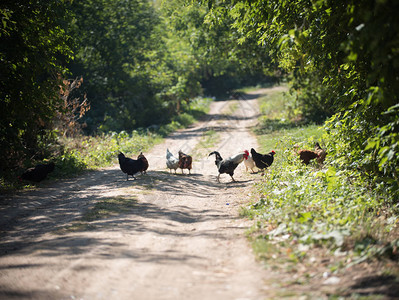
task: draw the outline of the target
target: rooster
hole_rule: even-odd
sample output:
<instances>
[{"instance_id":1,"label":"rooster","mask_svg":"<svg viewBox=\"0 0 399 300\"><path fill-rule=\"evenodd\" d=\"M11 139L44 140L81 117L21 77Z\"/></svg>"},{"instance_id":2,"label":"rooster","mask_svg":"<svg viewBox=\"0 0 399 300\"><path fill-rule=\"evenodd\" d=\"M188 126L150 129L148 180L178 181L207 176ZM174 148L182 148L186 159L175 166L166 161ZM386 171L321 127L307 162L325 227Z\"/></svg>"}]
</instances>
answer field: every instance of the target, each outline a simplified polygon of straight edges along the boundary
<instances>
[{"instance_id":1,"label":"rooster","mask_svg":"<svg viewBox=\"0 0 399 300\"><path fill-rule=\"evenodd\" d=\"M170 173L172 169L174 169L176 174L176 169L179 168L179 159L174 156L169 150L168 148L166 151L166 164L170 171Z\"/></svg>"},{"instance_id":2,"label":"rooster","mask_svg":"<svg viewBox=\"0 0 399 300\"><path fill-rule=\"evenodd\" d=\"M142 160L141 159L137 160L125 157L125 155L124 154L120 152L118 156L119 164L122 171L122 172L127 174L127 182L128 180L128 176L131 175L135 180L134 174L138 173L139 172L144 169L144 164Z\"/></svg>"},{"instance_id":3,"label":"rooster","mask_svg":"<svg viewBox=\"0 0 399 300\"><path fill-rule=\"evenodd\" d=\"M143 165L143 167L141 171L140 169L141 174L145 174L148 172L146 172L149 166L148 160L146 158L143 154L142 152L141 152L137 159L142 161Z\"/></svg>"},{"instance_id":4,"label":"rooster","mask_svg":"<svg viewBox=\"0 0 399 300\"><path fill-rule=\"evenodd\" d=\"M252 148L251 149L251 154L257 168L262 169L263 169L267 168L271 166L274 160L275 151L273 150L267 154L264 154L264 155L257 152Z\"/></svg>"},{"instance_id":5,"label":"rooster","mask_svg":"<svg viewBox=\"0 0 399 300\"><path fill-rule=\"evenodd\" d=\"M180 149L179 154L179 168L181 168L182 169L182 173L184 173L183 170L184 169L188 169L190 174L191 174L192 164L192 157L186 154L184 154Z\"/></svg>"},{"instance_id":6,"label":"rooster","mask_svg":"<svg viewBox=\"0 0 399 300\"><path fill-rule=\"evenodd\" d=\"M39 164L34 167L28 169L19 177L19 181L26 180L34 182L39 182L45 179L49 173L53 172L55 166L54 162L51 162L47 164Z\"/></svg>"},{"instance_id":7,"label":"rooster","mask_svg":"<svg viewBox=\"0 0 399 300\"><path fill-rule=\"evenodd\" d=\"M251 169L252 172L255 173L253 169L255 166L254 160L253 159L251 155L250 157L250 155L248 151L249 150L245 150L246 157L244 157L244 163L246 168L246 172L248 172L248 169Z\"/></svg>"},{"instance_id":8,"label":"rooster","mask_svg":"<svg viewBox=\"0 0 399 300\"><path fill-rule=\"evenodd\" d=\"M243 152L231 157L224 159L221 156L219 152L215 151L212 151L208 156L208 157L214 154L216 158L215 163L218 169L219 173L217 177L217 181L220 182L219 178L221 174L225 173L230 175L232 179L233 183L236 180L233 178L234 172L237 167L244 159L248 158L248 157L247 153Z\"/></svg>"}]
</instances>

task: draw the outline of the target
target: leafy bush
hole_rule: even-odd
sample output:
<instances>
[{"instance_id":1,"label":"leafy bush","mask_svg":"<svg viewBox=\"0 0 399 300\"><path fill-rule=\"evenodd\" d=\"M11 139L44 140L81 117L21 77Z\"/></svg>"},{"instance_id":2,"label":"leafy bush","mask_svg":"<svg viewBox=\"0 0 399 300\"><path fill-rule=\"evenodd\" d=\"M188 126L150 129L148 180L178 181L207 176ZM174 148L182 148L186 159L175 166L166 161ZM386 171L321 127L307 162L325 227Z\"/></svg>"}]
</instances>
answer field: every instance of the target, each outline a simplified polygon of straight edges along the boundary
<instances>
[{"instance_id":1,"label":"leafy bush","mask_svg":"<svg viewBox=\"0 0 399 300\"><path fill-rule=\"evenodd\" d=\"M195 120L193 116L187 113L183 113L177 116L176 116L175 120L184 127L188 127L186 126L193 124Z\"/></svg>"}]
</instances>

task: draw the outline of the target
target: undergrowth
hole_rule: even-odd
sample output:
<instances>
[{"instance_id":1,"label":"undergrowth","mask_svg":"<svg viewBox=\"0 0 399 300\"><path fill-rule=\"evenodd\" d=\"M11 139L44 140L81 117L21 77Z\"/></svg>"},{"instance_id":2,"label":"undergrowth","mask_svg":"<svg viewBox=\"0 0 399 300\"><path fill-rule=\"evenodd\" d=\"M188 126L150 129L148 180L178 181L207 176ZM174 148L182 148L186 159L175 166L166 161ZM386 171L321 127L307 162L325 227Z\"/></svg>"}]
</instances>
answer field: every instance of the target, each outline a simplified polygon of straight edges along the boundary
<instances>
[{"instance_id":1,"label":"undergrowth","mask_svg":"<svg viewBox=\"0 0 399 300\"><path fill-rule=\"evenodd\" d=\"M58 170L63 174L54 174L58 176L62 175L69 176L81 170L88 169L94 169L111 165L117 162L117 155L121 152L130 157L136 158L139 153L148 151L153 145L161 140L161 136L153 133L141 133L137 131L130 133L123 131L118 133L112 132L96 136L84 136L62 139L61 142L65 148L64 154L54 159Z\"/></svg>"},{"instance_id":2,"label":"undergrowth","mask_svg":"<svg viewBox=\"0 0 399 300\"><path fill-rule=\"evenodd\" d=\"M255 132L261 145L259 151L264 153L274 149L276 153L274 163L256 185L255 198L252 204L242 209L242 214L255 220L255 227L248 233L254 243L254 248L260 257L271 259L269 252L279 246L284 248L288 244L291 250L288 258L293 261L303 260L306 256L309 248L321 247L336 253L344 253L343 265L347 267L374 257L380 258L385 257L397 261L399 244L398 227L398 204L386 190L383 183L379 185L372 182L362 170L343 166L336 151L341 147L322 127L314 125L298 126L297 122L281 117L288 112L275 110L261 117ZM298 148L312 150L316 141L327 150L327 158L322 166L314 162L307 166L301 163L296 152ZM272 102L278 100L281 94L270 98L266 97L261 100L260 106L263 112L265 107L279 107Z\"/></svg>"}]
</instances>

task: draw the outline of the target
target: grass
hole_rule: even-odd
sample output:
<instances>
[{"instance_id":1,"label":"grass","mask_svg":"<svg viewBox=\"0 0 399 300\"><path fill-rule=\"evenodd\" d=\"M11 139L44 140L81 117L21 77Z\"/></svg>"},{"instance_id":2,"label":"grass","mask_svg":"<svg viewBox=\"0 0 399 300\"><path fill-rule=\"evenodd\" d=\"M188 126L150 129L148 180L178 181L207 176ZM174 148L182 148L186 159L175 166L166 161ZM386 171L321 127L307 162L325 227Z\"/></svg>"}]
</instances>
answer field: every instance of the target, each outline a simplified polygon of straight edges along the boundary
<instances>
[{"instance_id":1,"label":"grass","mask_svg":"<svg viewBox=\"0 0 399 300\"><path fill-rule=\"evenodd\" d=\"M225 106L221 112L223 114L230 116L234 114L235 112L239 107L239 102L236 100L230 100L226 106Z\"/></svg>"},{"instance_id":2,"label":"grass","mask_svg":"<svg viewBox=\"0 0 399 300\"><path fill-rule=\"evenodd\" d=\"M247 233L259 258L275 266L281 265L287 268L294 263L308 263L314 250L321 249L331 255L340 253L339 257L335 258L335 263L327 266L331 272L338 272L343 269L375 258L384 259L388 262L398 261L399 235L397 226L399 218L397 211L380 188L371 188L371 184L361 171L343 168L339 168L335 162L334 151L335 143L322 127L315 125L301 125L297 113L290 118L286 118L290 113L285 110L287 106L279 104L286 102L283 92L277 92L260 99L260 106L263 113L255 130L260 146L259 152L268 152L272 149L276 151L275 160L272 166L255 186L255 196L251 204L241 209L241 214L256 221L254 227ZM326 148L328 154L324 165L320 166L314 162L307 166L300 162L295 151L295 147L312 149L316 141Z\"/></svg>"},{"instance_id":3,"label":"grass","mask_svg":"<svg viewBox=\"0 0 399 300\"><path fill-rule=\"evenodd\" d=\"M210 151L212 151L215 147L220 141L220 133L214 130L215 129L211 129L209 130L204 132L200 140L193 149L192 154L195 157L202 157L208 155Z\"/></svg>"},{"instance_id":4,"label":"grass","mask_svg":"<svg viewBox=\"0 0 399 300\"><path fill-rule=\"evenodd\" d=\"M261 121L264 121L266 119L279 119L283 120L287 119L290 120L294 118L294 113L298 114L299 113L295 108L295 100L293 96L289 94L288 89L284 91L278 90L271 90L265 95L259 99L259 104L260 112L263 117L261 117Z\"/></svg>"},{"instance_id":5,"label":"grass","mask_svg":"<svg viewBox=\"0 0 399 300\"><path fill-rule=\"evenodd\" d=\"M137 200L133 198L129 197L128 198L124 197L117 197L113 198L109 198L98 202L82 216L82 221L90 222L101 219L105 219L110 217L119 215L125 213L127 213L136 207Z\"/></svg>"},{"instance_id":6,"label":"grass","mask_svg":"<svg viewBox=\"0 0 399 300\"><path fill-rule=\"evenodd\" d=\"M70 232L77 232L94 230L97 228L96 221L110 218L119 216L122 214L127 214L137 207L137 200L133 197L118 196L104 199L96 203L83 214L82 217L68 225L58 229L53 233L58 234L62 234Z\"/></svg>"},{"instance_id":7,"label":"grass","mask_svg":"<svg viewBox=\"0 0 399 300\"><path fill-rule=\"evenodd\" d=\"M216 131L212 129L207 131L203 134L203 137L198 144L198 147L208 149L215 147L219 142L220 138L220 134Z\"/></svg>"}]
</instances>

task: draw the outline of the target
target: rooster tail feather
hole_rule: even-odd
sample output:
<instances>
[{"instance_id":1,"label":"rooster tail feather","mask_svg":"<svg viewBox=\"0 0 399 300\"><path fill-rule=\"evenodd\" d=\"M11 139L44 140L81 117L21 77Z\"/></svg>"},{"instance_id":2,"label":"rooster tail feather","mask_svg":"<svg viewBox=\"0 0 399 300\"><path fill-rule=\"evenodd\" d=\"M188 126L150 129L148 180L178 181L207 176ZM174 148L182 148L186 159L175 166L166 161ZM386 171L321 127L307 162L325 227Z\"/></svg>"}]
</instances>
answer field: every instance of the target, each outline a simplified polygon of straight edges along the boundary
<instances>
[{"instance_id":1,"label":"rooster tail feather","mask_svg":"<svg viewBox=\"0 0 399 300\"><path fill-rule=\"evenodd\" d=\"M223 160L219 152L215 151L211 152L208 156L208 157L214 154L215 155L217 160Z\"/></svg>"},{"instance_id":2,"label":"rooster tail feather","mask_svg":"<svg viewBox=\"0 0 399 300\"><path fill-rule=\"evenodd\" d=\"M208 156L208 157L214 154L216 155L217 154L221 155L216 151L211 152Z\"/></svg>"},{"instance_id":3,"label":"rooster tail feather","mask_svg":"<svg viewBox=\"0 0 399 300\"><path fill-rule=\"evenodd\" d=\"M216 158L215 160L215 164L218 165L218 163L222 161L223 160L219 152L215 151L211 152L208 156L208 157L214 154Z\"/></svg>"}]
</instances>

